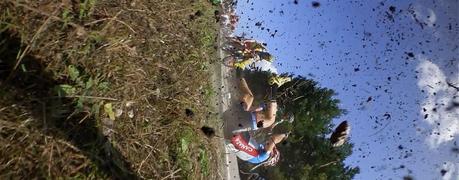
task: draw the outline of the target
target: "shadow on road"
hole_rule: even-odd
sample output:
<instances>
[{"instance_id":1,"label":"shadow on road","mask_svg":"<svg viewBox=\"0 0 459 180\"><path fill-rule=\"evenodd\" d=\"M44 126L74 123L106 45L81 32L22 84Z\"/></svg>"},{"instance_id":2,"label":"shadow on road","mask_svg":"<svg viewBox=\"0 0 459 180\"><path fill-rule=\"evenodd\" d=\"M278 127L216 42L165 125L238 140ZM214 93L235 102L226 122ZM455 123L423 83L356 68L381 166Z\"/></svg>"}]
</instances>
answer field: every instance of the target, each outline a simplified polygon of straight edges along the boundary
<instances>
[{"instance_id":1,"label":"shadow on road","mask_svg":"<svg viewBox=\"0 0 459 180\"><path fill-rule=\"evenodd\" d=\"M225 138L231 138L233 130L251 127L252 120L251 119L251 113L243 110L240 104L240 92L238 83L242 77L245 78L254 96L254 100L253 107L258 107L260 103L262 103L265 98L268 85L266 79L263 79L264 76L257 73L246 70L242 72L237 72L236 75L231 76L232 79L227 80L233 82L232 87L229 88L229 92L233 95L228 108L223 114L225 125Z\"/></svg>"}]
</instances>

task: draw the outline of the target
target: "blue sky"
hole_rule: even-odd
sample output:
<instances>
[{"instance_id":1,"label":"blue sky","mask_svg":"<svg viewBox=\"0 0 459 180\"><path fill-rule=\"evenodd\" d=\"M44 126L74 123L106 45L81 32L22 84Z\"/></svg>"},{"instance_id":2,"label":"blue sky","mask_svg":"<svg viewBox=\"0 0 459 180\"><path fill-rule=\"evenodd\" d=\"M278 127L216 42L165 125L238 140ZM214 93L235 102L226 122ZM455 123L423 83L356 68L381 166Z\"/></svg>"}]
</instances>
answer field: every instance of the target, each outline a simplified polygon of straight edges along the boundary
<instances>
[{"instance_id":1,"label":"blue sky","mask_svg":"<svg viewBox=\"0 0 459 180\"><path fill-rule=\"evenodd\" d=\"M354 179L400 179L407 174L417 179L457 179L459 175L459 154L451 151L455 148L459 148L459 108L450 108L453 102L459 102L459 92L446 83L459 86L459 0L416 1L319 1L320 7L313 8L310 1L298 0L296 5L293 0L250 0L238 2L237 11L241 18L235 34L247 36L268 43L268 50L276 56L275 67L279 72L289 72L311 78L319 82L321 86L333 89L338 93L337 98L341 100L341 107L350 112L336 120L336 124L347 119L352 125L351 142L355 144L354 153L345 161L348 165L361 167L361 173ZM442 176L442 169L447 172Z\"/></svg>"}]
</instances>

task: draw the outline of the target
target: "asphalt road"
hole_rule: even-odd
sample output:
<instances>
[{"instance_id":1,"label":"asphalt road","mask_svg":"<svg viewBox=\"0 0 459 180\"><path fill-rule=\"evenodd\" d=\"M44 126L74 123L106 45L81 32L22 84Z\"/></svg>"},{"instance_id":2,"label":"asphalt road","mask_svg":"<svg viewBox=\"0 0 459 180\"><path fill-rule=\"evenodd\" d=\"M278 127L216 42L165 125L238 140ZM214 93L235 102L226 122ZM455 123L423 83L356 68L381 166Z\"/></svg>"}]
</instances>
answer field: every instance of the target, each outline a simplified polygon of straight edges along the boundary
<instances>
[{"instance_id":1,"label":"asphalt road","mask_svg":"<svg viewBox=\"0 0 459 180\"><path fill-rule=\"evenodd\" d=\"M216 74L217 72L216 84L220 90L219 109L220 117L224 118L223 119L223 123L221 128L224 139L222 139L221 144L223 146L224 162L223 168L221 169L222 173L222 178L226 180L240 180L238 161L236 155L228 150L225 145L229 140L232 136L231 132L235 129L239 127L240 124L248 124L243 121L240 117L241 111L237 104L239 104L237 101L239 95L237 85L237 79L235 70L224 65L223 60L227 55L221 48L226 38L224 37L230 36L231 32L228 27L221 26L218 39L219 48L218 52L222 63L221 62L217 68ZM223 9L224 12L228 10L225 6Z\"/></svg>"}]
</instances>

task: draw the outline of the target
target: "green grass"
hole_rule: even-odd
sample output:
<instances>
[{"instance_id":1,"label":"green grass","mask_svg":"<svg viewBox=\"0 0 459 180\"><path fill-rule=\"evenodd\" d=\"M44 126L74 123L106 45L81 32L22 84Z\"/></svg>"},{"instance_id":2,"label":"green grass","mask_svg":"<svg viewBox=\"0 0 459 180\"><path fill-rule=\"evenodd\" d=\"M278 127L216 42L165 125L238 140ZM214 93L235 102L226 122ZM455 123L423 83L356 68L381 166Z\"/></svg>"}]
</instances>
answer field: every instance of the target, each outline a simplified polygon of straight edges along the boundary
<instances>
[{"instance_id":1,"label":"green grass","mask_svg":"<svg viewBox=\"0 0 459 180\"><path fill-rule=\"evenodd\" d=\"M202 175L204 177L208 176L209 172L209 167L210 161L209 159L207 150L202 146L200 146L199 149L199 156L198 158Z\"/></svg>"},{"instance_id":2,"label":"green grass","mask_svg":"<svg viewBox=\"0 0 459 180\"><path fill-rule=\"evenodd\" d=\"M80 3L79 10L79 18L81 19L89 17L92 13L95 5L96 5L96 0L84 0L84 1Z\"/></svg>"},{"instance_id":3,"label":"green grass","mask_svg":"<svg viewBox=\"0 0 459 180\"><path fill-rule=\"evenodd\" d=\"M172 158L176 159L178 166L181 170L180 173L183 178L188 179L192 179L193 164L192 161L192 152L193 150L192 143L197 141L198 140L195 136L191 128L187 127L183 129L182 129L180 135L179 133L177 139L179 140L175 146L175 151L172 153L174 157Z\"/></svg>"},{"instance_id":4,"label":"green grass","mask_svg":"<svg viewBox=\"0 0 459 180\"><path fill-rule=\"evenodd\" d=\"M110 88L109 83L103 80L103 79L100 75L100 73L94 77L91 76L85 72L80 70L81 69L74 65L68 65L67 68L65 76L70 80L68 84L62 84L56 85L55 89L57 96L62 98L69 97L73 97L76 99L75 110L80 112L85 111L85 108L88 108L90 115L98 118L100 106L104 101L96 98L92 96L95 92L102 93L107 92Z\"/></svg>"},{"instance_id":5,"label":"green grass","mask_svg":"<svg viewBox=\"0 0 459 180\"><path fill-rule=\"evenodd\" d=\"M182 127L180 131L177 135L177 141L173 147L171 154L177 165L180 170L179 174L180 174L183 179L195 179L196 172L200 172L203 178L204 177L208 176L210 171L209 166L210 162L208 158L209 155L206 148L203 144L203 140L196 136L195 131L190 127ZM197 164L200 167L196 167Z\"/></svg>"},{"instance_id":6,"label":"green grass","mask_svg":"<svg viewBox=\"0 0 459 180\"><path fill-rule=\"evenodd\" d=\"M73 16L71 14L71 10L67 9L64 9L61 15L61 17L63 21L62 29L63 28L65 28L69 25L67 24L73 20Z\"/></svg>"},{"instance_id":7,"label":"green grass","mask_svg":"<svg viewBox=\"0 0 459 180\"><path fill-rule=\"evenodd\" d=\"M198 169L203 178L209 176L210 167L209 152L203 144L203 140L198 137L195 133L192 128L188 127L183 127L177 137L177 142L174 146L172 153L171 151L172 158L176 161L178 166L181 170L179 174L185 179L195 179L195 173ZM196 159L198 167L194 167Z\"/></svg>"},{"instance_id":8,"label":"green grass","mask_svg":"<svg viewBox=\"0 0 459 180\"><path fill-rule=\"evenodd\" d=\"M206 100L210 103L211 99L212 101L213 99L217 94L217 93L214 89L211 84L206 84L203 88L204 95Z\"/></svg>"}]
</instances>

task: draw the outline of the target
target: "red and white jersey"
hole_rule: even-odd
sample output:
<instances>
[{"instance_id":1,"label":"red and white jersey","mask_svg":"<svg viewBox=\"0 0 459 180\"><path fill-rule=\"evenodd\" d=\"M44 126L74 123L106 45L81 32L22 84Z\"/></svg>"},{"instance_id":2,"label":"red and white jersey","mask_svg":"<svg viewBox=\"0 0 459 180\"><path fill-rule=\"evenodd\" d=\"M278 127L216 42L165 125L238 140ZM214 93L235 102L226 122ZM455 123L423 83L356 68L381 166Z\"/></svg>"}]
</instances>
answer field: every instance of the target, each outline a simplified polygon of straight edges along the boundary
<instances>
[{"instance_id":1,"label":"red and white jersey","mask_svg":"<svg viewBox=\"0 0 459 180\"><path fill-rule=\"evenodd\" d=\"M244 139L241 134L236 134L238 135L234 135L231 140L231 144L234 146L236 153L237 156L241 159L245 161L252 159L259 156L259 153L255 146Z\"/></svg>"}]
</instances>

